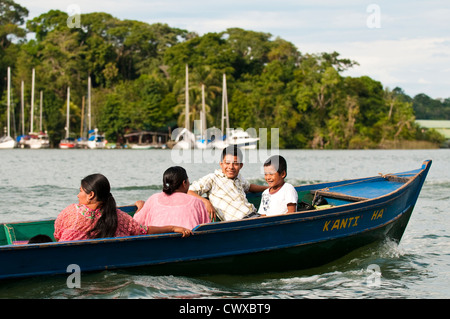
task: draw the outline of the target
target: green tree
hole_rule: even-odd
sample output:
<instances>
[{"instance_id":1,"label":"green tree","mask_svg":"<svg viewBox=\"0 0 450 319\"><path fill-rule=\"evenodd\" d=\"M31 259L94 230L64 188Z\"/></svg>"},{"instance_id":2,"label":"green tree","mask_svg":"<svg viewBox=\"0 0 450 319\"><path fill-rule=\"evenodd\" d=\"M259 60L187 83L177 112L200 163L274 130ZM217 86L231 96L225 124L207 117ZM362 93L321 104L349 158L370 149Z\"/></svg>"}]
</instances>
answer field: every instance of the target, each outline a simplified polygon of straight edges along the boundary
<instances>
[{"instance_id":1,"label":"green tree","mask_svg":"<svg viewBox=\"0 0 450 319\"><path fill-rule=\"evenodd\" d=\"M50 10L50 11L39 16L31 20L27 21L27 28L30 32L34 32L37 41L39 42L44 40L48 34L54 31L60 31L68 29L67 23L68 14L59 10Z\"/></svg>"},{"instance_id":2,"label":"green tree","mask_svg":"<svg viewBox=\"0 0 450 319\"><path fill-rule=\"evenodd\" d=\"M107 139L116 140L124 135L128 131L144 130L153 131L166 130L168 126L173 126L173 111L176 101L170 92L169 87L165 81L153 75L141 75L136 81L125 81L115 86L113 90L105 95L104 100L99 108L99 129L105 132Z\"/></svg>"},{"instance_id":3,"label":"green tree","mask_svg":"<svg viewBox=\"0 0 450 319\"><path fill-rule=\"evenodd\" d=\"M422 93L415 96L412 101L413 103L413 107L415 112L416 118L421 119L447 120L450 120L450 99L433 99L425 94Z\"/></svg>"},{"instance_id":4,"label":"green tree","mask_svg":"<svg viewBox=\"0 0 450 319\"><path fill-rule=\"evenodd\" d=\"M39 64L37 69L44 82L53 84L52 88L61 99L65 99L67 86L71 86L76 101L80 103L81 97L86 89L87 77L85 58L87 47L84 45L80 45L79 36L77 33L73 33L68 29L54 31L48 34L45 39L41 42L38 56L42 62Z\"/></svg>"},{"instance_id":5,"label":"green tree","mask_svg":"<svg viewBox=\"0 0 450 319\"><path fill-rule=\"evenodd\" d=\"M231 50L235 53L237 57L234 61L233 66L235 73L232 75L236 78L238 78L243 74L247 73L252 74L257 74L261 72L264 66L264 64L268 62L268 54L270 51L270 44L269 39L271 38L271 34L267 33L244 30L239 28L228 28L221 36L226 39L226 41Z\"/></svg>"},{"instance_id":6,"label":"green tree","mask_svg":"<svg viewBox=\"0 0 450 319\"><path fill-rule=\"evenodd\" d=\"M0 100L2 97L4 88L6 88L6 78L7 68L10 67L15 71L15 63L18 52L18 47L13 43L12 39L23 39L26 35L26 31L20 26L24 24L25 19L28 15L28 10L11 0L0 0L0 75Z\"/></svg>"},{"instance_id":7,"label":"green tree","mask_svg":"<svg viewBox=\"0 0 450 319\"><path fill-rule=\"evenodd\" d=\"M24 20L28 15L28 10L11 0L0 0L0 49L5 50L11 43L11 37L23 38L26 34L25 30L19 27L24 24Z\"/></svg>"},{"instance_id":8,"label":"green tree","mask_svg":"<svg viewBox=\"0 0 450 319\"><path fill-rule=\"evenodd\" d=\"M343 80L337 69L332 65L338 63L328 58L324 58L323 55L310 55L308 54L302 57L298 68L293 72L297 83L295 87L296 100L298 111L304 114L304 127L309 131L310 146L313 148L319 148L330 147L336 143L333 141L330 146L328 127L327 127L330 114L338 112L343 104L342 92Z\"/></svg>"}]
</instances>

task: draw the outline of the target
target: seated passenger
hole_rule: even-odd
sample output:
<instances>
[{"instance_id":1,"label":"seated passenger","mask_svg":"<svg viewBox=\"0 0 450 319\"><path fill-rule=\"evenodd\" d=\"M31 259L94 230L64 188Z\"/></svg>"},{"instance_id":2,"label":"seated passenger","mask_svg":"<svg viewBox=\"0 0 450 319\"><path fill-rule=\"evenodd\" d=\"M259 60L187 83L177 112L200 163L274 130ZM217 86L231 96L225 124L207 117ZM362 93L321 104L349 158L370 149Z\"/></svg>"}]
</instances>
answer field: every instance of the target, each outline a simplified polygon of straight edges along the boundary
<instances>
[{"instance_id":1,"label":"seated passenger","mask_svg":"<svg viewBox=\"0 0 450 319\"><path fill-rule=\"evenodd\" d=\"M106 177L100 174L93 174L84 178L81 182L80 191L78 195L79 203L70 205L63 210L58 216L55 222L55 229L54 236L57 241L66 241L98 238L127 236L174 232L181 233L183 237L191 235L191 231L182 227L170 226L157 227L151 226L149 227L141 225L137 222L128 214L117 209L115 200L110 191L110 184Z\"/></svg>"},{"instance_id":2,"label":"seated passenger","mask_svg":"<svg viewBox=\"0 0 450 319\"><path fill-rule=\"evenodd\" d=\"M269 188L264 191L261 198L261 202L258 213L264 216L270 216L287 213L295 212L298 199L298 194L294 187L290 184L285 182L284 180L287 174L287 164L285 159L282 156L276 155L269 158L264 164L264 173L265 179L268 184Z\"/></svg>"},{"instance_id":3,"label":"seated passenger","mask_svg":"<svg viewBox=\"0 0 450 319\"><path fill-rule=\"evenodd\" d=\"M267 186L252 184L243 178L239 172L243 166L243 155L240 149L236 145L226 147L222 152L220 163L221 169L207 175L192 183L189 189L189 194L201 199L205 204L206 208L212 219L217 215L223 221L237 220L245 218L257 217L259 216L254 205L249 202L246 197L246 192L252 192L257 193L265 190ZM209 198L202 197L205 193Z\"/></svg>"},{"instance_id":4,"label":"seated passenger","mask_svg":"<svg viewBox=\"0 0 450 319\"><path fill-rule=\"evenodd\" d=\"M193 196L187 195L190 183L186 172L184 168L178 166L174 166L166 170L163 175L163 192L155 194L149 197L145 203L141 201L137 203L138 207L138 212L134 215L134 219L142 225L160 226L169 224L184 227L188 229L192 229L196 226L203 223L209 223L210 219L203 202L199 199ZM138 206L142 206L141 210Z\"/></svg>"}]
</instances>

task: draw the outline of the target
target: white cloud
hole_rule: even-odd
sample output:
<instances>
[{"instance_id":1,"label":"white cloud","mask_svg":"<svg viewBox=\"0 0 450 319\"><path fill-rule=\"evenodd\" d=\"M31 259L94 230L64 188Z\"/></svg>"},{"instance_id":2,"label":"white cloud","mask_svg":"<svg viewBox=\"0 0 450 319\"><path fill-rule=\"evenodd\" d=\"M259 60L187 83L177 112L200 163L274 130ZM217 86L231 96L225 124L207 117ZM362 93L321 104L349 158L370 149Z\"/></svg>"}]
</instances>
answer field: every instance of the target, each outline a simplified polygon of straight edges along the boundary
<instances>
[{"instance_id":1,"label":"white cloud","mask_svg":"<svg viewBox=\"0 0 450 319\"><path fill-rule=\"evenodd\" d=\"M407 94L414 95L431 90L435 90L435 97L450 97L450 90L449 69L443 67L450 65L450 56L441 52L449 52L446 43L450 38L417 38L413 39L409 39L378 41L368 43L364 42L357 42L344 44L339 51L343 57L354 59L361 65L348 72L348 75L359 76L365 74L370 76L380 81L384 85L392 88L398 86L404 88Z\"/></svg>"},{"instance_id":2,"label":"white cloud","mask_svg":"<svg viewBox=\"0 0 450 319\"><path fill-rule=\"evenodd\" d=\"M417 82L420 84L431 84L431 82L427 80L426 80L423 78L419 78Z\"/></svg>"}]
</instances>

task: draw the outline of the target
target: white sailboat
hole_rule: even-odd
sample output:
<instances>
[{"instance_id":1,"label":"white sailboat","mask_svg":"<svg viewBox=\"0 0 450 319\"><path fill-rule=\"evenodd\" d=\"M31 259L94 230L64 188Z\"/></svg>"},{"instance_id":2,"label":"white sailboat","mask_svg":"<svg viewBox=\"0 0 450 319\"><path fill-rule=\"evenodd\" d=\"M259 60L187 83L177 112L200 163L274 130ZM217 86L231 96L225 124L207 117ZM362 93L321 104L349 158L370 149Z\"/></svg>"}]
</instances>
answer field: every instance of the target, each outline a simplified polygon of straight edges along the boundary
<instances>
[{"instance_id":1,"label":"white sailboat","mask_svg":"<svg viewBox=\"0 0 450 319\"><path fill-rule=\"evenodd\" d=\"M173 148L176 149L191 149L194 147L195 143L195 135L187 129L185 128L180 128L178 134L175 139L175 144Z\"/></svg>"},{"instance_id":2,"label":"white sailboat","mask_svg":"<svg viewBox=\"0 0 450 319\"><path fill-rule=\"evenodd\" d=\"M87 114L88 120L88 130L87 128L88 133L88 135L91 130L91 78L89 75L88 80L88 110ZM76 145L77 148L82 148L87 149L88 147L88 140L84 135L83 130L82 128L80 132L80 136L77 140ZM84 112L82 111L81 127L83 128L84 120ZM84 97L83 99L83 110L84 108Z\"/></svg>"},{"instance_id":3,"label":"white sailboat","mask_svg":"<svg viewBox=\"0 0 450 319\"><path fill-rule=\"evenodd\" d=\"M89 131L89 136L87 142L87 147L90 149L102 149L106 147L107 142L104 136L98 133L98 129L96 128L94 129Z\"/></svg>"},{"instance_id":4,"label":"white sailboat","mask_svg":"<svg viewBox=\"0 0 450 319\"><path fill-rule=\"evenodd\" d=\"M42 128L42 112L43 94L41 90L40 95L40 128L38 133L34 132L34 98L35 76L35 70L33 67L32 74L32 83L31 104L30 127L30 133L26 136L22 137L19 143L22 148L27 147L33 149L49 148L50 144L48 135Z\"/></svg>"},{"instance_id":5,"label":"white sailboat","mask_svg":"<svg viewBox=\"0 0 450 319\"><path fill-rule=\"evenodd\" d=\"M185 128L179 128L175 131L180 132L176 136L175 141L174 149L191 149L195 147L195 135L190 131L189 112L189 75L188 66L186 63L186 73L185 96Z\"/></svg>"},{"instance_id":6,"label":"white sailboat","mask_svg":"<svg viewBox=\"0 0 450 319\"><path fill-rule=\"evenodd\" d=\"M34 149L49 148L50 144L49 141L49 137L47 133L43 131L42 124L42 109L43 97L43 93L44 92L40 91L40 122L39 132L37 133L30 133L30 138L27 142L28 146L32 149Z\"/></svg>"},{"instance_id":7,"label":"white sailboat","mask_svg":"<svg viewBox=\"0 0 450 319\"><path fill-rule=\"evenodd\" d=\"M212 148L212 144L211 142L206 135L206 131L207 127L206 120L205 99L205 87L203 83L202 85L202 110L200 113L200 132L197 137L196 135L195 147L198 149L207 149Z\"/></svg>"},{"instance_id":8,"label":"white sailboat","mask_svg":"<svg viewBox=\"0 0 450 319\"><path fill-rule=\"evenodd\" d=\"M213 147L219 149L223 149L227 147L229 145L227 141L225 141L226 137L226 132L224 132L224 120L226 125L226 129L229 130L228 106L227 94L226 77L226 76L227 75L223 74L223 78L222 99L222 105L221 126L221 135L222 133L221 139L217 139L217 136L216 138L212 143Z\"/></svg>"},{"instance_id":9,"label":"white sailboat","mask_svg":"<svg viewBox=\"0 0 450 319\"><path fill-rule=\"evenodd\" d=\"M190 149L194 148L199 149L204 149L211 148L212 144L208 140L205 133L207 128L206 122L205 99L205 88L202 84L202 111L200 111L200 120L194 120L194 132L190 132L190 126L189 115L190 111L189 98L189 76L188 65L186 65L186 75L185 98L185 128L179 128L173 133L178 132L178 135L176 135L174 148L181 149ZM200 122L200 126L199 130L196 124L198 122Z\"/></svg>"},{"instance_id":10,"label":"white sailboat","mask_svg":"<svg viewBox=\"0 0 450 319\"><path fill-rule=\"evenodd\" d=\"M88 135L87 139L81 137L78 139L76 147L79 148L97 149L101 149L106 148L107 142L103 134L99 134L98 128L91 129L91 78L89 75L88 80L88 115L87 113L88 119Z\"/></svg>"},{"instance_id":11,"label":"white sailboat","mask_svg":"<svg viewBox=\"0 0 450 319\"><path fill-rule=\"evenodd\" d=\"M66 121L66 125L65 129L66 133L65 138L60 141L59 148L64 149L71 149L75 148L76 143L74 138L70 138L70 132L69 134L70 128L70 87L68 87L67 90L67 100Z\"/></svg>"},{"instance_id":12,"label":"white sailboat","mask_svg":"<svg viewBox=\"0 0 450 319\"><path fill-rule=\"evenodd\" d=\"M0 149L12 149L16 146L16 142L10 135L10 102L11 80L11 74L10 67L8 67L7 72L7 126L6 131L4 136L0 138Z\"/></svg>"},{"instance_id":13,"label":"white sailboat","mask_svg":"<svg viewBox=\"0 0 450 319\"><path fill-rule=\"evenodd\" d=\"M230 129L229 123L228 108L227 89L226 80L226 76L227 75L223 74L222 107L222 115L221 126L222 134L225 134L221 140L215 140L213 143L213 147L218 149L222 149L230 145L235 145L243 149L256 149L259 138L255 137L251 137L248 132L241 129ZM226 125L226 127L223 126Z\"/></svg>"}]
</instances>

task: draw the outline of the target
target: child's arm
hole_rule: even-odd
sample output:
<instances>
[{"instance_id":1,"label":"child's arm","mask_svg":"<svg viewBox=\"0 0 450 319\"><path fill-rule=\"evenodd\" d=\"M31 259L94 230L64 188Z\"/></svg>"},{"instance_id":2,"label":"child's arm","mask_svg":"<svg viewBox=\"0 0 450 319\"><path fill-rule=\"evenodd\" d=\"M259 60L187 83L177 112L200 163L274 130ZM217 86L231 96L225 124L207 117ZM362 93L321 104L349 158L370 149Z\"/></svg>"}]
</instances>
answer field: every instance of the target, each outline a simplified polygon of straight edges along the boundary
<instances>
[{"instance_id":1,"label":"child's arm","mask_svg":"<svg viewBox=\"0 0 450 319\"><path fill-rule=\"evenodd\" d=\"M298 195L296 190L295 189L291 184L287 184L288 196L287 197L287 209L288 209L287 213L292 213L296 212L298 199Z\"/></svg>"},{"instance_id":2,"label":"child's arm","mask_svg":"<svg viewBox=\"0 0 450 319\"><path fill-rule=\"evenodd\" d=\"M296 203L291 203L287 204L287 211L288 209L287 213L292 213L296 212L296 205L297 207Z\"/></svg>"},{"instance_id":3,"label":"child's arm","mask_svg":"<svg viewBox=\"0 0 450 319\"><path fill-rule=\"evenodd\" d=\"M249 192L256 193L262 192L269 187L267 186L260 185L254 184L250 184L249 191Z\"/></svg>"}]
</instances>

